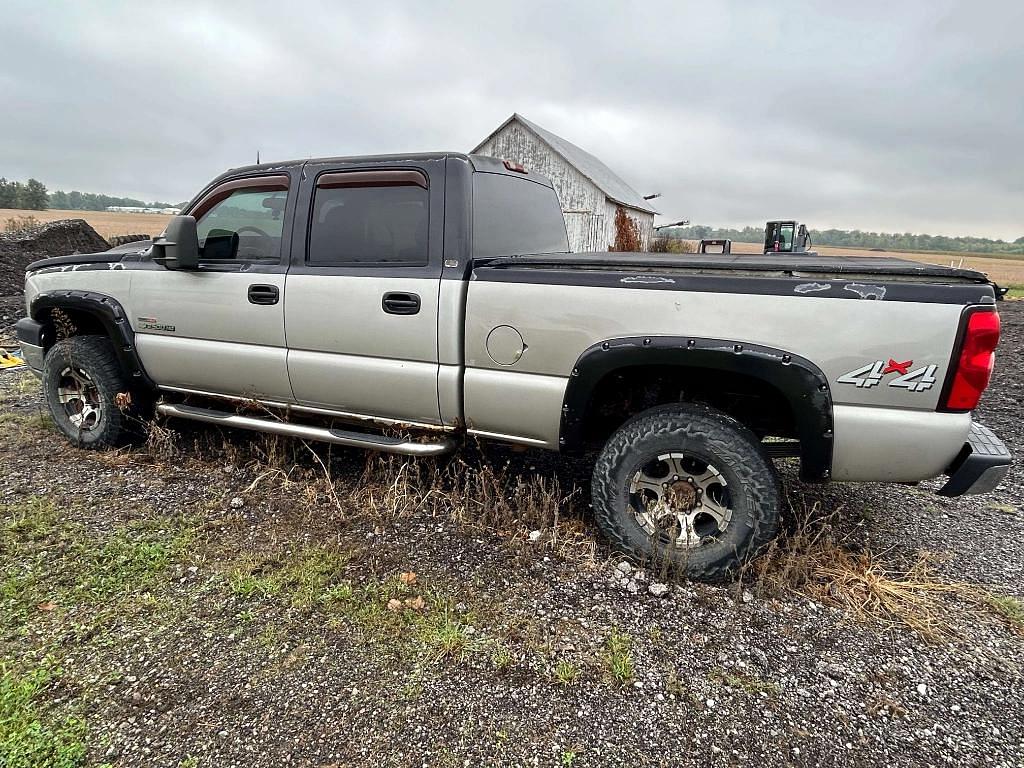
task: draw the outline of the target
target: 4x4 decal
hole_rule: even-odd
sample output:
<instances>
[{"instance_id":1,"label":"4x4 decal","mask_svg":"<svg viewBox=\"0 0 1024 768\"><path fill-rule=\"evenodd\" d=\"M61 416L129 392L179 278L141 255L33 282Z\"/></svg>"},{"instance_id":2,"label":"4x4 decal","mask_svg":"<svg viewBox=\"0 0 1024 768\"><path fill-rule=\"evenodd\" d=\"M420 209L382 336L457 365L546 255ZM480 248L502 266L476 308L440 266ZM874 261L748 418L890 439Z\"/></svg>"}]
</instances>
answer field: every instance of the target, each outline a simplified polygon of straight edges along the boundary
<instances>
[{"instance_id":1,"label":"4x4 decal","mask_svg":"<svg viewBox=\"0 0 1024 768\"><path fill-rule=\"evenodd\" d=\"M936 384L935 375L938 365L929 365L910 370L913 364L912 360L900 362L891 358L886 361L878 360L848 372L837 378L838 383L855 385L860 388L869 388L880 384L885 376L892 373L900 374L896 378L887 381L888 386L904 388L912 392L926 391Z\"/></svg>"}]
</instances>

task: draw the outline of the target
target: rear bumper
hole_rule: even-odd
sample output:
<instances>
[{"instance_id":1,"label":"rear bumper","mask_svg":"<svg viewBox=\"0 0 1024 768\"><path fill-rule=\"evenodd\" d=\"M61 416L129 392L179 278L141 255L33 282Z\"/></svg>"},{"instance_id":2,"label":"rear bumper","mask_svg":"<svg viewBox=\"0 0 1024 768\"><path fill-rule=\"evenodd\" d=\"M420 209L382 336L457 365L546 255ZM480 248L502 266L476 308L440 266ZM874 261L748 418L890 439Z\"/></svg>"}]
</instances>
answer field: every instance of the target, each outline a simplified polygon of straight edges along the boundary
<instances>
[{"instance_id":1,"label":"rear bumper","mask_svg":"<svg viewBox=\"0 0 1024 768\"><path fill-rule=\"evenodd\" d=\"M938 492L942 496L952 496L987 493L995 489L1007 473L1012 458L1010 452L1003 443L989 428L977 423L972 423L967 441L946 473L950 478Z\"/></svg>"}]
</instances>

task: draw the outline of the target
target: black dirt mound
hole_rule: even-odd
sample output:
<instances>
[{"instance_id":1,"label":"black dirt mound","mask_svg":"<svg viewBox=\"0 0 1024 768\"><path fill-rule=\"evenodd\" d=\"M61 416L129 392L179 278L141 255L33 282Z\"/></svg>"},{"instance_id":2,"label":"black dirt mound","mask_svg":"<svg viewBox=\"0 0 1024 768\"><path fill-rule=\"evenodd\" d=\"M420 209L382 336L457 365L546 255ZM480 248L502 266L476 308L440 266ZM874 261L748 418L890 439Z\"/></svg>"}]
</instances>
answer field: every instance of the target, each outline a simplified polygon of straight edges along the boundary
<instances>
[{"instance_id":1,"label":"black dirt mound","mask_svg":"<svg viewBox=\"0 0 1024 768\"><path fill-rule=\"evenodd\" d=\"M108 250L110 246L88 223L80 219L70 219L47 223L28 233L0 234L0 297L20 295L23 289L25 267L30 263L42 258L80 253L92 253Z\"/></svg>"}]
</instances>

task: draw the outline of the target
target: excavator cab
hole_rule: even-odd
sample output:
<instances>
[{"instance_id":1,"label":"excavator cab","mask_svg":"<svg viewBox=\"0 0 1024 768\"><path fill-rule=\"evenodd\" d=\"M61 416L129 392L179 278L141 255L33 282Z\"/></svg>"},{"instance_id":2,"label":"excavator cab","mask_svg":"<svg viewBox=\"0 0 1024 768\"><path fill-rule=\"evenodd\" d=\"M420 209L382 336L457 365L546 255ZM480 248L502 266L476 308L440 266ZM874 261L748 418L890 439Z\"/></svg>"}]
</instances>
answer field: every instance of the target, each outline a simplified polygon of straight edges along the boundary
<instances>
[{"instance_id":1,"label":"excavator cab","mask_svg":"<svg viewBox=\"0 0 1024 768\"><path fill-rule=\"evenodd\" d=\"M812 242L805 224L799 224L795 221L768 221L765 230L764 253L808 253Z\"/></svg>"}]
</instances>

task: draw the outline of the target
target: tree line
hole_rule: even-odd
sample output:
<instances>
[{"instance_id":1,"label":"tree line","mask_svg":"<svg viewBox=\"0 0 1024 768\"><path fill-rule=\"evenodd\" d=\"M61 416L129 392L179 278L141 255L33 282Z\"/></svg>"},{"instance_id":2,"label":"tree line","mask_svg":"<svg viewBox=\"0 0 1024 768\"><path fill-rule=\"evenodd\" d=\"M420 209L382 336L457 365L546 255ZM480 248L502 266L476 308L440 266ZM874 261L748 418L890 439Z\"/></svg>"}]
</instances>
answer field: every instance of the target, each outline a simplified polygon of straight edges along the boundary
<instances>
[{"instance_id":1,"label":"tree line","mask_svg":"<svg viewBox=\"0 0 1024 768\"><path fill-rule=\"evenodd\" d=\"M175 207L183 207L183 203L174 204L156 201L149 202L127 197L119 197L93 193L85 193L77 191L65 192L59 190L49 194L49 207L60 210L80 210L101 211L111 206L124 207L170 208Z\"/></svg>"},{"instance_id":2,"label":"tree line","mask_svg":"<svg viewBox=\"0 0 1024 768\"><path fill-rule=\"evenodd\" d=\"M156 201L149 202L127 197L121 197L76 191L65 192L60 190L48 193L46 186L36 179L30 179L24 183L0 177L0 209L45 210L49 208L60 210L102 211L111 206L126 207L145 207L160 208L183 207L184 203L174 204Z\"/></svg>"},{"instance_id":3,"label":"tree line","mask_svg":"<svg viewBox=\"0 0 1024 768\"><path fill-rule=\"evenodd\" d=\"M811 230L812 244L838 247L880 249L896 251L935 251L987 253L1024 254L1024 235L1011 242L1002 240L967 236L953 237L936 235L905 233L883 233L854 230L829 229L825 230ZM763 243L764 239L764 229L759 227L729 228L716 228L700 225L677 227L660 230L659 235L666 238L693 240L706 239L729 239L739 242Z\"/></svg>"},{"instance_id":4,"label":"tree line","mask_svg":"<svg viewBox=\"0 0 1024 768\"><path fill-rule=\"evenodd\" d=\"M18 181L10 181L0 176L0 208L36 210L45 210L48 206L48 197L45 185L35 179L30 179L25 183Z\"/></svg>"}]
</instances>

